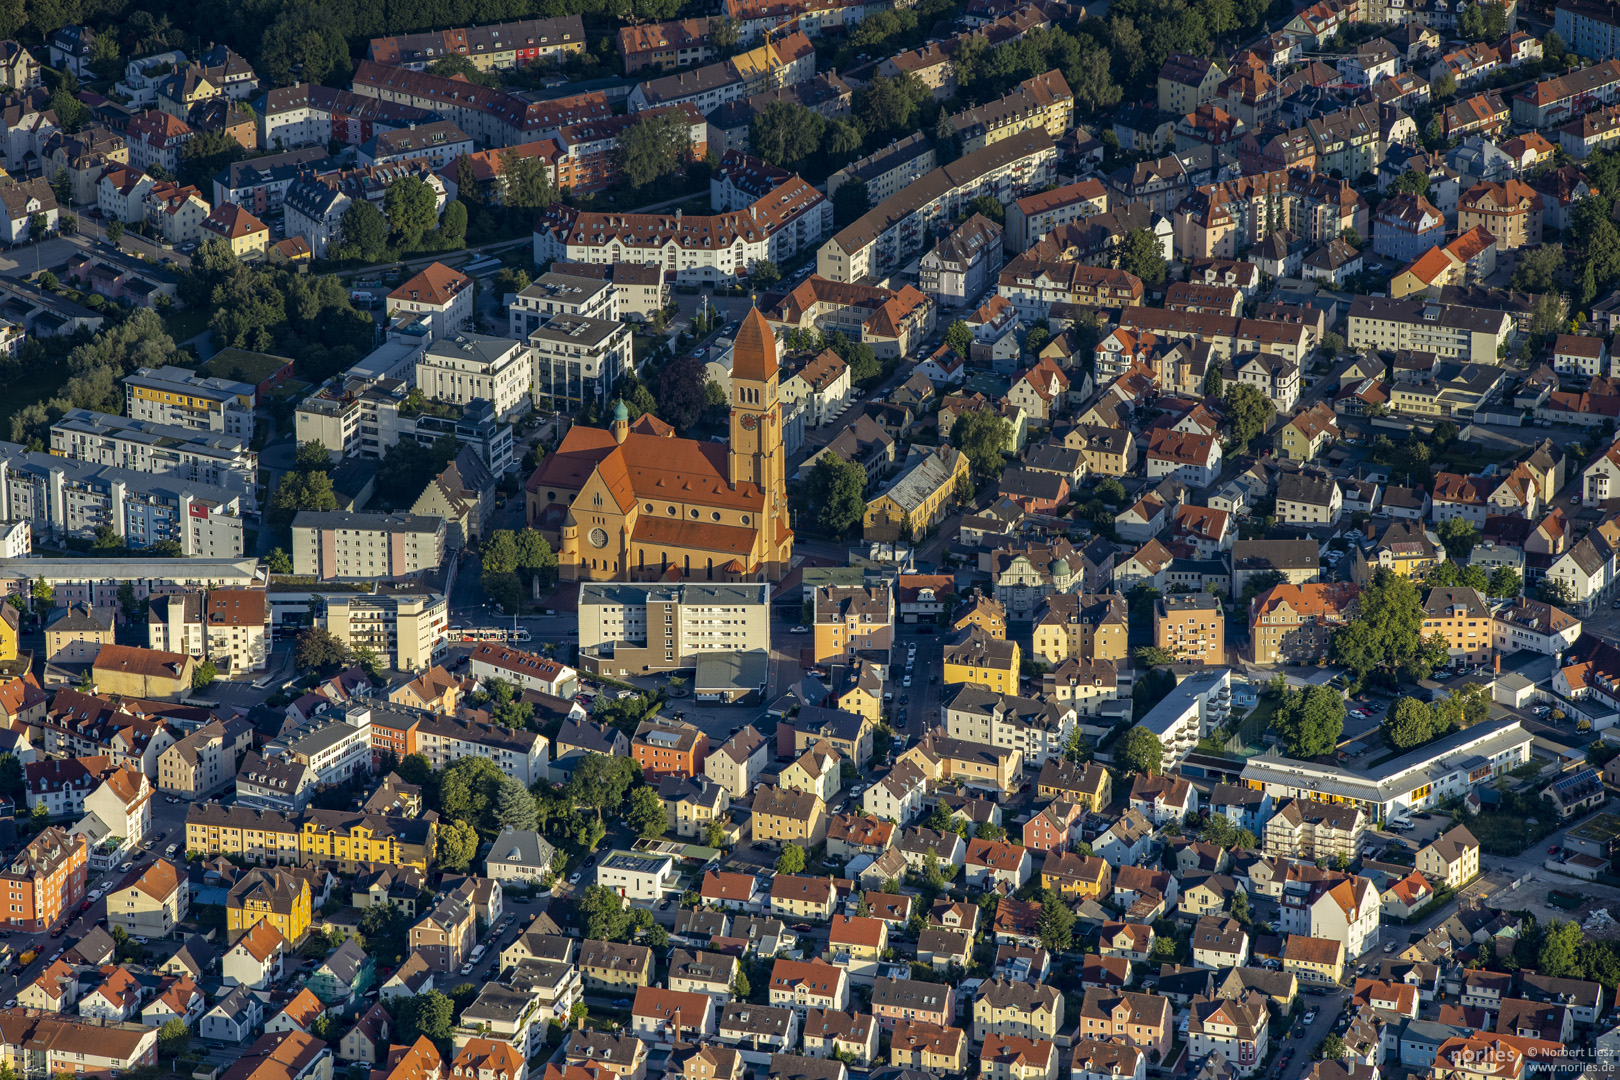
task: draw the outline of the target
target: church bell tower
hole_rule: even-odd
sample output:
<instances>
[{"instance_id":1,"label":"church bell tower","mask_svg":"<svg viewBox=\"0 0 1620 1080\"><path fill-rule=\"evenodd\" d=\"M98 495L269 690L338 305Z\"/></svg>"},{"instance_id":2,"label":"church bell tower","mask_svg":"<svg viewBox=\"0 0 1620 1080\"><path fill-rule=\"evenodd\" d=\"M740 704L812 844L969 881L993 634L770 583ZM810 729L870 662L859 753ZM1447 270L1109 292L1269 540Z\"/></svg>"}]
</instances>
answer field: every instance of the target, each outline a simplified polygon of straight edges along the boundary
<instances>
[{"instance_id":1,"label":"church bell tower","mask_svg":"<svg viewBox=\"0 0 1620 1080\"><path fill-rule=\"evenodd\" d=\"M775 334L758 309L751 309L742 323L734 343L730 423L729 476L732 487L748 483L759 486L778 499L785 498L785 464L782 443L782 408L779 391L779 372Z\"/></svg>"}]
</instances>

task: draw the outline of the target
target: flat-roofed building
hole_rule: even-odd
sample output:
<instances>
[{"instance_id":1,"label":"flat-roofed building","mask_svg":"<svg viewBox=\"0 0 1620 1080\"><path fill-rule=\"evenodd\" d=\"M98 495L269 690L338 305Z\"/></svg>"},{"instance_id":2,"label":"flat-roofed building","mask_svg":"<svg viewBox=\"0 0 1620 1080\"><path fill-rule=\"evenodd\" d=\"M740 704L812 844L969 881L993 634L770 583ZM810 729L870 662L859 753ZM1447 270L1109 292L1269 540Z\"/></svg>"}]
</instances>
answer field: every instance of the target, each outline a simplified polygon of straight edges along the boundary
<instances>
[{"instance_id":1,"label":"flat-roofed building","mask_svg":"<svg viewBox=\"0 0 1620 1080\"><path fill-rule=\"evenodd\" d=\"M387 514L301 510L292 523L294 573L323 580L368 580L409 578L437 570L444 557L446 529L444 518L400 513Z\"/></svg>"}]
</instances>

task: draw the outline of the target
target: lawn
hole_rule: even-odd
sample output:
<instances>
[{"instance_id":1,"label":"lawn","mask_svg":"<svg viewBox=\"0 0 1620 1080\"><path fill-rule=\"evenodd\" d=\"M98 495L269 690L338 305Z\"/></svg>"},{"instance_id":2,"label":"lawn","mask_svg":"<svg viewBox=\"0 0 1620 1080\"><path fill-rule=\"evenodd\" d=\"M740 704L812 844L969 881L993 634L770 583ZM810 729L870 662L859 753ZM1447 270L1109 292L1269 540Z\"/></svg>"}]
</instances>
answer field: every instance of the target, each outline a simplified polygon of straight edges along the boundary
<instances>
[{"instance_id":1,"label":"lawn","mask_svg":"<svg viewBox=\"0 0 1620 1080\"><path fill-rule=\"evenodd\" d=\"M204 332L208 327L212 312L199 308L182 310L172 310L163 320L168 332L178 345Z\"/></svg>"}]
</instances>

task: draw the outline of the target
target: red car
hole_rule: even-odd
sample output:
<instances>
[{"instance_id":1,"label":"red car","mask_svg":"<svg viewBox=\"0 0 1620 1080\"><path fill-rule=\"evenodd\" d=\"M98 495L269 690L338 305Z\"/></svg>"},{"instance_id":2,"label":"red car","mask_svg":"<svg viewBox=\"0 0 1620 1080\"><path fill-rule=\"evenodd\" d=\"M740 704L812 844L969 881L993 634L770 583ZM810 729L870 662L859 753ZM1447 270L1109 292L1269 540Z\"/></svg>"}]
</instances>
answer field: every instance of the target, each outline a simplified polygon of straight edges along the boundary
<instances>
[{"instance_id":1,"label":"red car","mask_svg":"<svg viewBox=\"0 0 1620 1080\"><path fill-rule=\"evenodd\" d=\"M1547 850L1547 855L1556 855L1560 853L1561 849L1560 845L1552 845Z\"/></svg>"}]
</instances>

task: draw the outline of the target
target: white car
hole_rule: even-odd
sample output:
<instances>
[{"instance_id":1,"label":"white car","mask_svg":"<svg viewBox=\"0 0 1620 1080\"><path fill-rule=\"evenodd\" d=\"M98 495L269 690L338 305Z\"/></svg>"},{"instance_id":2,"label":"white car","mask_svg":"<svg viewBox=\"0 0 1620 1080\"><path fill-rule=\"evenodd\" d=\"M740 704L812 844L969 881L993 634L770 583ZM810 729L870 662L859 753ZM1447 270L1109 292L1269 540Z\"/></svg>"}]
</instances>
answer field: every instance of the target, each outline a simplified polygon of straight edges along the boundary
<instances>
[{"instance_id":1,"label":"white car","mask_svg":"<svg viewBox=\"0 0 1620 1080\"><path fill-rule=\"evenodd\" d=\"M902 685L905 689L911 687L912 683L912 678L910 674L903 676Z\"/></svg>"},{"instance_id":2,"label":"white car","mask_svg":"<svg viewBox=\"0 0 1620 1080\"><path fill-rule=\"evenodd\" d=\"M461 969L461 973L464 977L472 973L474 965L470 962L463 965Z\"/></svg>"},{"instance_id":3,"label":"white car","mask_svg":"<svg viewBox=\"0 0 1620 1080\"><path fill-rule=\"evenodd\" d=\"M578 871L570 876L569 881L569 885L577 885L580 881L581 875Z\"/></svg>"},{"instance_id":4,"label":"white car","mask_svg":"<svg viewBox=\"0 0 1620 1080\"><path fill-rule=\"evenodd\" d=\"M790 629L789 633L797 635L800 634L806 634L810 632L808 627L801 625L796 625Z\"/></svg>"}]
</instances>

